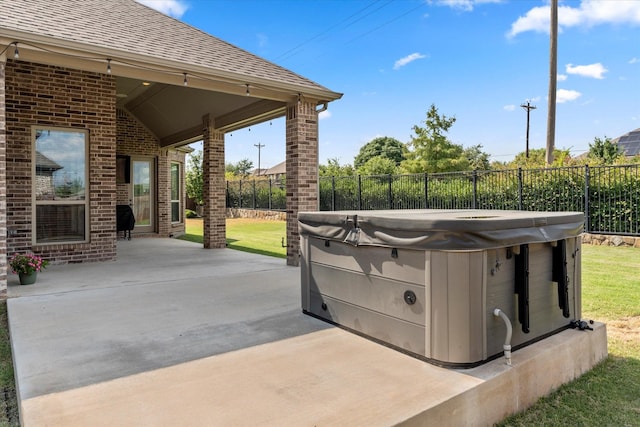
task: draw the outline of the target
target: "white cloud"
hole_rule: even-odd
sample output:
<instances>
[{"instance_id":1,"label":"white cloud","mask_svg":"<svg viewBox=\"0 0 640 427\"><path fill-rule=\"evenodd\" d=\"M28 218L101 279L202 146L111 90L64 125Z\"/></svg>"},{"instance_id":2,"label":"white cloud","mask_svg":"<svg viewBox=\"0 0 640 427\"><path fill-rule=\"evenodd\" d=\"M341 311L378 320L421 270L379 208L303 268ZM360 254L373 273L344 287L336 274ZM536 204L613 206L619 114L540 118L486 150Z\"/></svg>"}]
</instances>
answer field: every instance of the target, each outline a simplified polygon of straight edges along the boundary
<instances>
[{"instance_id":1,"label":"white cloud","mask_svg":"<svg viewBox=\"0 0 640 427\"><path fill-rule=\"evenodd\" d=\"M515 105L511 104L510 105L506 105L502 108L504 108L504 110L509 111L514 111L516 107Z\"/></svg>"},{"instance_id":2,"label":"white cloud","mask_svg":"<svg viewBox=\"0 0 640 427\"><path fill-rule=\"evenodd\" d=\"M640 25L640 1L605 1L581 0L579 7L563 6L558 6L558 29L580 26L587 27L604 24L623 24ZM513 37L522 32L532 31L549 33L550 27L550 5L531 8L525 15L518 18L511 26L508 36Z\"/></svg>"},{"instance_id":3,"label":"white cloud","mask_svg":"<svg viewBox=\"0 0 640 427\"><path fill-rule=\"evenodd\" d=\"M437 0L436 4L449 7L460 10L469 12L473 10L475 5L483 4L488 3L501 3L505 0Z\"/></svg>"},{"instance_id":4,"label":"white cloud","mask_svg":"<svg viewBox=\"0 0 640 427\"><path fill-rule=\"evenodd\" d=\"M556 95L556 102L557 104L575 100L581 96L582 95L580 92L573 90L562 89L558 89Z\"/></svg>"},{"instance_id":5,"label":"white cloud","mask_svg":"<svg viewBox=\"0 0 640 427\"><path fill-rule=\"evenodd\" d=\"M557 74L557 81L566 81L568 77L567 75L563 74Z\"/></svg>"},{"instance_id":6,"label":"white cloud","mask_svg":"<svg viewBox=\"0 0 640 427\"><path fill-rule=\"evenodd\" d=\"M571 64L566 64L566 72L569 74L579 75L584 77L588 77L598 79L603 79L605 74L608 70L600 63L593 63L595 64L583 65L578 65L574 66Z\"/></svg>"},{"instance_id":7,"label":"white cloud","mask_svg":"<svg viewBox=\"0 0 640 427\"><path fill-rule=\"evenodd\" d=\"M628 61L630 62L627 63L631 64L634 64L640 62L640 59L635 57Z\"/></svg>"},{"instance_id":8,"label":"white cloud","mask_svg":"<svg viewBox=\"0 0 640 427\"><path fill-rule=\"evenodd\" d=\"M258 42L258 46L260 47L264 47L268 45L268 36L264 34L260 33L259 32L256 36Z\"/></svg>"},{"instance_id":9,"label":"white cloud","mask_svg":"<svg viewBox=\"0 0 640 427\"><path fill-rule=\"evenodd\" d=\"M393 70L397 70L406 65L416 60L425 58L428 56L418 53L413 53L409 55L398 60L394 63Z\"/></svg>"},{"instance_id":10,"label":"white cloud","mask_svg":"<svg viewBox=\"0 0 640 427\"><path fill-rule=\"evenodd\" d=\"M184 1L180 0L135 0L144 5L154 9L162 13L170 16L175 18L179 18L185 13L188 8L188 6Z\"/></svg>"},{"instance_id":11,"label":"white cloud","mask_svg":"<svg viewBox=\"0 0 640 427\"><path fill-rule=\"evenodd\" d=\"M318 115L318 119L321 120L327 119L331 117L332 115L332 113L328 110L327 110L320 112Z\"/></svg>"}]
</instances>

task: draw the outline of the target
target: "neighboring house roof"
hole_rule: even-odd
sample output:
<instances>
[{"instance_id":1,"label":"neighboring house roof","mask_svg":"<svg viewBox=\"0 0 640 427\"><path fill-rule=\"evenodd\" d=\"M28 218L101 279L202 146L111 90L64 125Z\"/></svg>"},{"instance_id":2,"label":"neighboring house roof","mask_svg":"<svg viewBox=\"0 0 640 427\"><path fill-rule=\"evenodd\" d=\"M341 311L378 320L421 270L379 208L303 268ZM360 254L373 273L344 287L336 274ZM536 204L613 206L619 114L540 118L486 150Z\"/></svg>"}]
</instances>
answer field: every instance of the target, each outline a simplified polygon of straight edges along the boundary
<instances>
[{"instance_id":1,"label":"neighboring house roof","mask_svg":"<svg viewBox=\"0 0 640 427\"><path fill-rule=\"evenodd\" d=\"M612 140L612 142L618 144L620 150L625 156L632 157L640 154L640 128L638 128Z\"/></svg>"},{"instance_id":2,"label":"neighboring house roof","mask_svg":"<svg viewBox=\"0 0 640 427\"><path fill-rule=\"evenodd\" d=\"M266 170L263 174L266 175L270 176L284 174L286 173L286 161L284 161Z\"/></svg>"},{"instance_id":3,"label":"neighboring house roof","mask_svg":"<svg viewBox=\"0 0 640 427\"><path fill-rule=\"evenodd\" d=\"M52 160L38 151L36 151L36 170L45 172L52 173L59 170L64 168L56 162Z\"/></svg>"}]
</instances>

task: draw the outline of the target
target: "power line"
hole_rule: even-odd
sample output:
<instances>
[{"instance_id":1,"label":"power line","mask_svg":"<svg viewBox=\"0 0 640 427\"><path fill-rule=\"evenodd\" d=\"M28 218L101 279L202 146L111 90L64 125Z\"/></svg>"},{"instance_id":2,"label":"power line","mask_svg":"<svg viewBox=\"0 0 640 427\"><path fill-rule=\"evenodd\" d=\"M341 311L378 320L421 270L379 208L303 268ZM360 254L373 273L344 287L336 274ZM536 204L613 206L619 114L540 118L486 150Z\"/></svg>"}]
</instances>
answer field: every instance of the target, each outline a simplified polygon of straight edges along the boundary
<instances>
[{"instance_id":1,"label":"power line","mask_svg":"<svg viewBox=\"0 0 640 427\"><path fill-rule=\"evenodd\" d=\"M286 51L274 59L276 60L287 59L297 54L296 50L305 45L313 41L326 34L330 31L338 27L349 20L375 5L380 0L374 2L359 10L358 11L332 26L322 31L309 39ZM377 8L372 11L348 24L343 28L347 28L357 22L386 6L392 2L392 0L389 0L381 6Z\"/></svg>"}]
</instances>

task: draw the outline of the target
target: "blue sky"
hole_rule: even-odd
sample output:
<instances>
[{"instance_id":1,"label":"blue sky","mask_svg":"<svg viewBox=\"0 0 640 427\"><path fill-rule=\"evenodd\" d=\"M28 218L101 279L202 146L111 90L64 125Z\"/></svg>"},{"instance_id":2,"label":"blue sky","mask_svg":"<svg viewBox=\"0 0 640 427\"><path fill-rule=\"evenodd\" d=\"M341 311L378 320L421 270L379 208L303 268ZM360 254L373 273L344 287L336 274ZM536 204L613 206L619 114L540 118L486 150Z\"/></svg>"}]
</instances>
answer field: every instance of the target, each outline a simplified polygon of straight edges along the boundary
<instances>
[{"instance_id":1,"label":"blue sky","mask_svg":"<svg viewBox=\"0 0 640 427\"><path fill-rule=\"evenodd\" d=\"M248 0L138 0L191 25L344 94L342 99L331 103L320 119L320 162L337 157L342 164L351 163L361 146L377 136L390 136L406 143L412 138L412 126L423 122L430 104L435 104L440 113L458 119L448 134L450 140L465 147L481 144L492 160L507 161L525 149L526 111L519 106L528 100L538 108L530 113L530 148L545 148L549 67L549 2L545 0ZM574 156L583 153L595 137L617 137L640 126L640 0L560 0L559 17L556 147L570 149ZM258 150L253 144L262 144L261 168L270 167L285 159L284 118L226 135L226 162L235 162L248 157L257 168Z\"/></svg>"}]
</instances>

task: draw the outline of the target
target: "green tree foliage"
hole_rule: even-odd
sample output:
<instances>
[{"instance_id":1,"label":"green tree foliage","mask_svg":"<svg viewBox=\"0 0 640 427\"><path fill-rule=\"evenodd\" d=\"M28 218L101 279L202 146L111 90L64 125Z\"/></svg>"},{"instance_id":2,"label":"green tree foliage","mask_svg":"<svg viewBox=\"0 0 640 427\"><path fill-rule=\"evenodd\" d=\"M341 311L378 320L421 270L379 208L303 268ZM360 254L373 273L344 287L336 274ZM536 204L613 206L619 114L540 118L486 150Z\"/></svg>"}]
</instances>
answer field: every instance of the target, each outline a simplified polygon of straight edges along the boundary
<instances>
[{"instance_id":1,"label":"green tree foliage","mask_svg":"<svg viewBox=\"0 0 640 427\"><path fill-rule=\"evenodd\" d=\"M463 156L467 159L470 169L475 170L491 170L490 159L490 155L487 153L482 151L482 145L478 144L464 149Z\"/></svg>"},{"instance_id":2,"label":"green tree foliage","mask_svg":"<svg viewBox=\"0 0 640 427\"><path fill-rule=\"evenodd\" d=\"M203 174L202 155L202 151L198 150L189 154L187 166L185 173L185 185L187 196L191 199L198 205L203 205Z\"/></svg>"},{"instance_id":3,"label":"green tree foliage","mask_svg":"<svg viewBox=\"0 0 640 427\"><path fill-rule=\"evenodd\" d=\"M426 114L425 127L412 126L415 133L408 145L411 149L406 156L406 160L401 163L402 170L409 173L430 173L469 170L469 163L464 154L463 146L451 142L445 135L456 121L455 117L449 117L439 114L437 109L433 103Z\"/></svg>"},{"instance_id":4,"label":"green tree foliage","mask_svg":"<svg viewBox=\"0 0 640 427\"><path fill-rule=\"evenodd\" d=\"M533 169L546 168L546 148L540 148L538 149L533 149L529 150L529 157L527 158L525 152L518 153L514 159L506 164L506 169L515 169L519 168L528 169ZM574 164L574 161L571 157L568 149L559 149L555 148L553 154L554 161L551 167L560 167Z\"/></svg>"},{"instance_id":5,"label":"green tree foliage","mask_svg":"<svg viewBox=\"0 0 640 427\"><path fill-rule=\"evenodd\" d=\"M394 174L398 173L398 167L396 163L391 159L381 155L371 158L356 170L359 175L387 175Z\"/></svg>"},{"instance_id":6,"label":"green tree foliage","mask_svg":"<svg viewBox=\"0 0 640 427\"><path fill-rule=\"evenodd\" d=\"M598 164L607 165L613 164L623 156L618 145L609 138L605 136L604 139L598 137L594 138L594 142L589 146L588 158Z\"/></svg>"},{"instance_id":7,"label":"green tree foliage","mask_svg":"<svg viewBox=\"0 0 640 427\"><path fill-rule=\"evenodd\" d=\"M394 162L395 166L398 166L404 159L405 153L407 150L405 145L401 142L391 137L379 137L372 140L363 146L361 148L354 160L354 168L359 169L372 158L377 157L381 157L386 158Z\"/></svg>"},{"instance_id":8,"label":"green tree foliage","mask_svg":"<svg viewBox=\"0 0 640 427\"><path fill-rule=\"evenodd\" d=\"M337 177L344 176L351 176L355 174L355 170L350 164L340 165L339 159L335 158L331 158L327 160L327 165L319 165L319 176L333 176Z\"/></svg>"},{"instance_id":9,"label":"green tree foliage","mask_svg":"<svg viewBox=\"0 0 640 427\"><path fill-rule=\"evenodd\" d=\"M225 174L229 173L237 177L245 177L249 175L249 171L253 168L253 162L247 158L241 160L236 163L225 163Z\"/></svg>"}]
</instances>

